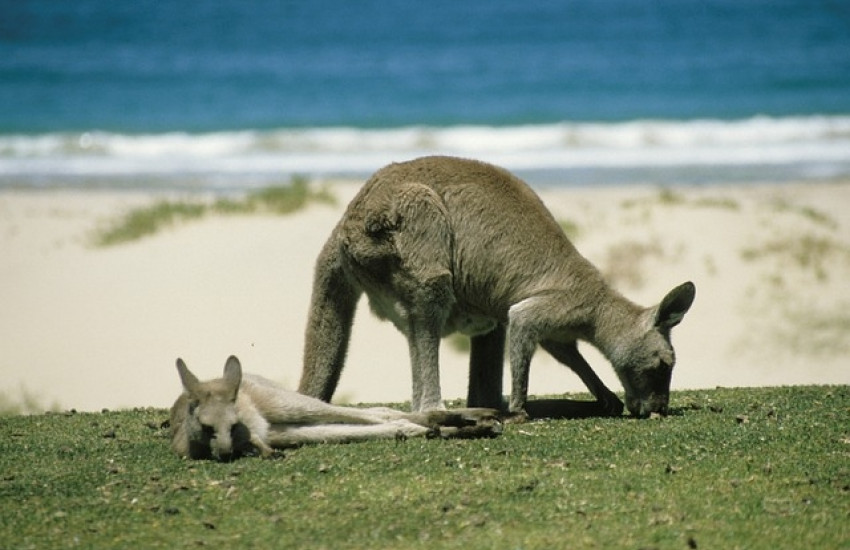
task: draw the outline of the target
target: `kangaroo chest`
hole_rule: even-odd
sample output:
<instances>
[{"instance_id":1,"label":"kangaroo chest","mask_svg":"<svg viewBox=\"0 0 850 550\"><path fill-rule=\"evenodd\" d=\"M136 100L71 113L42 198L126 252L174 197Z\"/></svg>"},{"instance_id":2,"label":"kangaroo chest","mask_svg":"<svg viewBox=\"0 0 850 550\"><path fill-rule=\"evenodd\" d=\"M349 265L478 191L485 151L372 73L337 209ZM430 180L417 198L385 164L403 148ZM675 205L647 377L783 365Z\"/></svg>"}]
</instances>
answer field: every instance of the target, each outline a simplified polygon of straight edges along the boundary
<instances>
[{"instance_id":1,"label":"kangaroo chest","mask_svg":"<svg viewBox=\"0 0 850 550\"><path fill-rule=\"evenodd\" d=\"M455 303L448 311L443 311L443 321L441 329L441 336L447 336L457 331L469 336L474 336L487 333L493 330L499 322L495 317L484 314ZM389 294L374 290L367 290L367 294L371 311L379 318L392 322L397 329L407 335L410 330L410 321L411 311L401 300Z\"/></svg>"}]
</instances>

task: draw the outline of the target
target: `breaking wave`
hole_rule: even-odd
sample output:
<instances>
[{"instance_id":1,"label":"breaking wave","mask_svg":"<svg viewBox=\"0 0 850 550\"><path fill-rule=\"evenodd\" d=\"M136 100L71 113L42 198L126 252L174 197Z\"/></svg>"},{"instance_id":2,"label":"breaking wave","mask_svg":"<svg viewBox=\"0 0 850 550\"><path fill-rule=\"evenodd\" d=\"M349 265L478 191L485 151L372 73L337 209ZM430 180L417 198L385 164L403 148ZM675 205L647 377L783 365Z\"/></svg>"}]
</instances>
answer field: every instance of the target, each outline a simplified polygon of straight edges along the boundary
<instances>
[{"instance_id":1,"label":"breaking wave","mask_svg":"<svg viewBox=\"0 0 850 550\"><path fill-rule=\"evenodd\" d=\"M471 126L435 127L419 126L387 129L323 128L230 131L195 134L182 132L135 135L103 132L57 133L34 135L0 135L0 179L7 184L13 180L19 184L40 178L121 177L208 175L280 176L296 174L314 177L361 177L385 164L429 154L448 154L483 159L524 173L549 173L551 178L565 178L579 174L621 174L618 179L629 179L628 173L647 175L672 170L677 173L709 170L723 180L724 170L758 180L758 174L836 178L850 175L850 116L808 116L779 118L759 117L733 121L711 120L670 121L648 120L614 123L562 123L503 127Z\"/></svg>"}]
</instances>

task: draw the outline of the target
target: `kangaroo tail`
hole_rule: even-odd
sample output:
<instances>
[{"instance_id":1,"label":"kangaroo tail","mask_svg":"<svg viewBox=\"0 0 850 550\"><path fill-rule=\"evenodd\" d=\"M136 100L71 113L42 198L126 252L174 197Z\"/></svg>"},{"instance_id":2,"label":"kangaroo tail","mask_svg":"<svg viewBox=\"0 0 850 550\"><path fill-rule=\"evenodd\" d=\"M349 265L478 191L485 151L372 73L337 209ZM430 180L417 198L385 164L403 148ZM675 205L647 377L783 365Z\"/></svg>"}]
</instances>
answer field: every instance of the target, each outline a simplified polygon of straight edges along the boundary
<instances>
[{"instance_id":1,"label":"kangaroo tail","mask_svg":"<svg viewBox=\"0 0 850 550\"><path fill-rule=\"evenodd\" d=\"M320 254L316 264L311 302L306 331L302 374L298 390L302 394L328 401L332 398L343 368L357 303L361 292L343 270L338 227L328 240Z\"/></svg>"}]
</instances>

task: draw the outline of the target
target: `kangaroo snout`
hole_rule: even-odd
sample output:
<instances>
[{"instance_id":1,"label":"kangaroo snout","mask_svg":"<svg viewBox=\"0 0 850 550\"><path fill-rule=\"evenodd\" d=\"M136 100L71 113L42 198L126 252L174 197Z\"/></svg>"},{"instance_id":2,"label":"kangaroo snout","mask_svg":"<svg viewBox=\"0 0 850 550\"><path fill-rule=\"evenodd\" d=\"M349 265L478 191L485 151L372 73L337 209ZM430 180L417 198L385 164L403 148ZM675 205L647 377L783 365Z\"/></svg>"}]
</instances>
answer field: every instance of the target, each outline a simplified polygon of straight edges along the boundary
<instances>
[{"instance_id":1,"label":"kangaroo snout","mask_svg":"<svg viewBox=\"0 0 850 550\"><path fill-rule=\"evenodd\" d=\"M669 395L652 394L645 398L633 397L627 399L627 408L632 415L639 418L648 418L652 413L666 416L668 413Z\"/></svg>"},{"instance_id":2,"label":"kangaroo snout","mask_svg":"<svg viewBox=\"0 0 850 550\"><path fill-rule=\"evenodd\" d=\"M224 463L233 460L233 452L232 439L227 435L226 437L214 436L210 441L211 453L214 459Z\"/></svg>"}]
</instances>

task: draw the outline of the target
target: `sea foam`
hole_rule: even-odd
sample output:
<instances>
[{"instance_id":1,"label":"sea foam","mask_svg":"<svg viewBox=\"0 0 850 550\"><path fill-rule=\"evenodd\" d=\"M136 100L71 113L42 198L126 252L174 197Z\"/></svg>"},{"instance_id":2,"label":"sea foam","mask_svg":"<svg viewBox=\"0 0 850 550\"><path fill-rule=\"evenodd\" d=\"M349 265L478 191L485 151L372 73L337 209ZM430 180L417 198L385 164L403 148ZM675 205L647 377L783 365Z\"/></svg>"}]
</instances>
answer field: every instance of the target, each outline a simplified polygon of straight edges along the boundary
<instances>
[{"instance_id":1,"label":"sea foam","mask_svg":"<svg viewBox=\"0 0 850 550\"><path fill-rule=\"evenodd\" d=\"M179 132L135 135L95 132L0 136L0 179L24 184L31 179L67 176L100 176L119 177L201 175L250 175L363 176L385 164L429 154L447 154L482 159L514 170L555 174L559 171L614 171L627 179L630 168L644 174L646 170L694 167L711 168L713 174L722 174L724 168L735 167L735 173L758 179L759 170L786 171L790 177L850 177L850 116L810 116L781 118L757 117L735 121L707 120L674 121L646 120L612 123L564 123L499 127L477 126L429 127L423 126L383 129L366 129L338 127L232 131L195 134Z\"/></svg>"}]
</instances>

